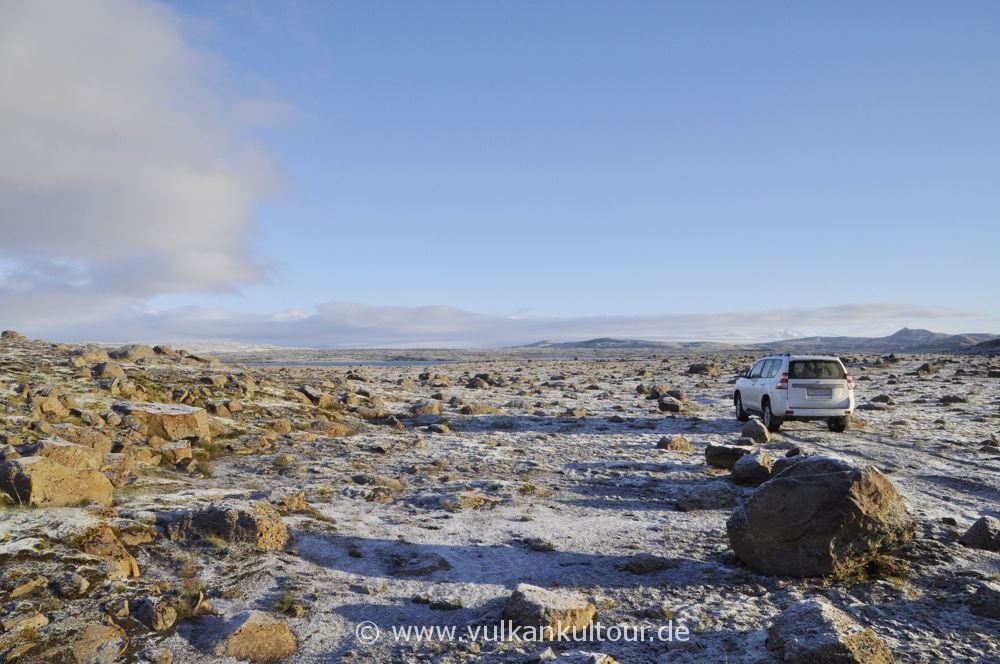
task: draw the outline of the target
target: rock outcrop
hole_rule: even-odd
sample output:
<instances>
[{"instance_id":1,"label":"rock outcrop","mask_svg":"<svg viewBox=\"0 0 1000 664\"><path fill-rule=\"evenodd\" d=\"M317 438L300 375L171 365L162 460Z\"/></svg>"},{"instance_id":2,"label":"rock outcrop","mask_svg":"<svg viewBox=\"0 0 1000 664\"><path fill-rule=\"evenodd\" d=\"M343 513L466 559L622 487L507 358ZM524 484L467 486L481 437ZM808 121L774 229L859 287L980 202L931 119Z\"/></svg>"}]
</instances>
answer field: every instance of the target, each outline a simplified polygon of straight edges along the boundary
<instances>
[{"instance_id":1,"label":"rock outcrop","mask_svg":"<svg viewBox=\"0 0 1000 664\"><path fill-rule=\"evenodd\" d=\"M226 542L251 545L262 550L282 550L289 541L289 533L277 510L265 501L251 501L247 503L232 501L224 501L199 510L185 513L178 518L169 518L166 527L170 539L177 541L214 538Z\"/></svg>"}]
</instances>

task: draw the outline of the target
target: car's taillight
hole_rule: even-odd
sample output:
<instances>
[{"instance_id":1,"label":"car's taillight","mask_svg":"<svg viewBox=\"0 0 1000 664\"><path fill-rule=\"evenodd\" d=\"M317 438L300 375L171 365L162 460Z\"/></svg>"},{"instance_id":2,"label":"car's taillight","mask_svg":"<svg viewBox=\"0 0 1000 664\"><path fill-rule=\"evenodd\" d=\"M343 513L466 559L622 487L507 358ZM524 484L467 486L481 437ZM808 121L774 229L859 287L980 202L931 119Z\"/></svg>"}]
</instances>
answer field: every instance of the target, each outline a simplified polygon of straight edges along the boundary
<instances>
[{"instance_id":1,"label":"car's taillight","mask_svg":"<svg viewBox=\"0 0 1000 664\"><path fill-rule=\"evenodd\" d=\"M848 390L853 390L854 388L854 382L852 377L849 373L844 376L846 377L845 378L847 383Z\"/></svg>"},{"instance_id":2,"label":"car's taillight","mask_svg":"<svg viewBox=\"0 0 1000 664\"><path fill-rule=\"evenodd\" d=\"M788 372L782 374L778 384L775 389L788 389Z\"/></svg>"}]
</instances>

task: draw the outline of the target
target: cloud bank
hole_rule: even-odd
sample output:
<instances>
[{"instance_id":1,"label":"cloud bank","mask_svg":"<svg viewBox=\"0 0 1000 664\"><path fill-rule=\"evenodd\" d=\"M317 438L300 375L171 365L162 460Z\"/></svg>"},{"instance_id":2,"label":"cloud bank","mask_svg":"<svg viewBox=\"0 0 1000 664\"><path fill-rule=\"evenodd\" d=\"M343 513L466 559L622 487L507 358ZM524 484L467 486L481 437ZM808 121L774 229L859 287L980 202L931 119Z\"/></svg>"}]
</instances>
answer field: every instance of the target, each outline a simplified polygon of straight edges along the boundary
<instances>
[{"instance_id":1,"label":"cloud bank","mask_svg":"<svg viewBox=\"0 0 1000 664\"><path fill-rule=\"evenodd\" d=\"M94 320L150 295L162 293L220 291L260 278L264 272L247 244L254 231L252 211L273 181L271 164L259 148L237 136L252 101L234 96L221 64L192 47L183 36L178 17L159 4L118 0L81 0L65 3L14 0L0 4L0 177L0 311L16 311L19 319L39 326L66 319Z\"/></svg>"},{"instance_id":2,"label":"cloud bank","mask_svg":"<svg viewBox=\"0 0 1000 664\"><path fill-rule=\"evenodd\" d=\"M610 336L663 340L714 340L734 343L820 334L884 335L904 326L939 329L957 326L964 331L980 331L990 320L976 313L901 304L856 304L822 308L732 312L712 314L678 314L549 318L485 315L445 306L409 307L379 307L348 303L326 303L311 312L289 311L265 315L191 307L160 311L124 312L109 326L106 321L92 326L78 325L69 329L31 330L32 334L66 340L140 341L175 343L187 341L224 340L255 344L318 347L495 347L530 343L545 339L560 341Z\"/></svg>"}]
</instances>

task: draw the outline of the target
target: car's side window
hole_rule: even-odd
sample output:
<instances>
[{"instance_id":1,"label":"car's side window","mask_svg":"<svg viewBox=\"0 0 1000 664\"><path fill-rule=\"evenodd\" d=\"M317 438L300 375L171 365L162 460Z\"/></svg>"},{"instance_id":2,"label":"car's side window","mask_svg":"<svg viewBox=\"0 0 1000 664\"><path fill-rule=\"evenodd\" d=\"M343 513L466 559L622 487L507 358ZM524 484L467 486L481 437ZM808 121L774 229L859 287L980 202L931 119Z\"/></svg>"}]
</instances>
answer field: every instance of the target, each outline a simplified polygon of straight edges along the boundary
<instances>
[{"instance_id":1,"label":"car's side window","mask_svg":"<svg viewBox=\"0 0 1000 664\"><path fill-rule=\"evenodd\" d=\"M763 377L772 378L776 377L783 361L779 359L774 359L769 361L769 365Z\"/></svg>"},{"instance_id":2,"label":"car's side window","mask_svg":"<svg viewBox=\"0 0 1000 664\"><path fill-rule=\"evenodd\" d=\"M752 368L748 378L757 378L761 377L763 368L766 363L766 360L761 360Z\"/></svg>"}]
</instances>

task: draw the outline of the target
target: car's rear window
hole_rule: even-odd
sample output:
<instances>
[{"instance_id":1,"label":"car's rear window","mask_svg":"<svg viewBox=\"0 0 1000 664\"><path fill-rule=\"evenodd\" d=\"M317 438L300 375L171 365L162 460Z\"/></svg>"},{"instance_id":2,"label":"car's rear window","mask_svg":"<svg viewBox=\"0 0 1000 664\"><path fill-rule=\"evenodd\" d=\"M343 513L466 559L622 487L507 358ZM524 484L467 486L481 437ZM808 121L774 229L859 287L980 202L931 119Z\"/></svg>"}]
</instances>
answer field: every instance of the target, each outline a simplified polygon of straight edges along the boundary
<instances>
[{"instance_id":1,"label":"car's rear window","mask_svg":"<svg viewBox=\"0 0 1000 664\"><path fill-rule=\"evenodd\" d=\"M828 360L796 360L790 362L789 377L792 379L841 379L845 378L845 370L839 362Z\"/></svg>"}]
</instances>

